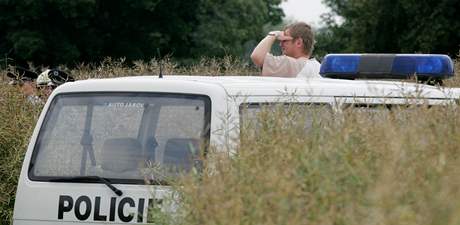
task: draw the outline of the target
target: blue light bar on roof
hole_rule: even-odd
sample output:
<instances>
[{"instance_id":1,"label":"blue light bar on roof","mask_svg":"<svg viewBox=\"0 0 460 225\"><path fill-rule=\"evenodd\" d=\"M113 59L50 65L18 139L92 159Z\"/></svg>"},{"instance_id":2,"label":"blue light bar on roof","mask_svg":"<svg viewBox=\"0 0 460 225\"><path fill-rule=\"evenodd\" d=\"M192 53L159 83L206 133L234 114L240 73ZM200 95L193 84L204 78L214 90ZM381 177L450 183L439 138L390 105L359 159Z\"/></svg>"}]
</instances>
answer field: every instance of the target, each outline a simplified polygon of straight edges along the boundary
<instances>
[{"instance_id":1,"label":"blue light bar on roof","mask_svg":"<svg viewBox=\"0 0 460 225\"><path fill-rule=\"evenodd\" d=\"M450 57L446 55L426 54L329 54L324 58L320 69L320 73L323 77L349 79L361 78L380 79L406 79L416 76L420 80L443 79L454 76L453 63Z\"/></svg>"}]
</instances>

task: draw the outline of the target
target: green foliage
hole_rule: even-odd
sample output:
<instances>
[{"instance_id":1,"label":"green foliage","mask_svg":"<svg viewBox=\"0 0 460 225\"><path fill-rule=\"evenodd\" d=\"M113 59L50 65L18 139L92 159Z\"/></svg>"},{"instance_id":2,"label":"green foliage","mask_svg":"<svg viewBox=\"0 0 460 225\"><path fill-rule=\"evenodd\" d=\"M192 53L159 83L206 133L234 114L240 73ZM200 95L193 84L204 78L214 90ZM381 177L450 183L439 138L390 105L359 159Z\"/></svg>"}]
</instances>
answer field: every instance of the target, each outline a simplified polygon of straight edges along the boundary
<instances>
[{"instance_id":1,"label":"green foliage","mask_svg":"<svg viewBox=\"0 0 460 225\"><path fill-rule=\"evenodd\" d=\"M96 0L85 0L75 1L53 0L33 1L23 0L15 1L1 0L0 5L0 53L15 59L19 63L27 61L54 66L60 64L69 64L77 62L97 62L108 56L116 58L125 57L129 61L142 59L146 60L156 56L158 47L163 55L170 54L176 58L196 58L196 56L221 56L230 54L242 57L249 41L258 39L263 33L262 28L266 23L280 23L283 14L279 6L281 0L226 0L222 1L210 0L193 0L189 1L175 0L162 1L158 0L116 0L112 1Z\"/></svg>"},{"instance_id":2,"label":"green foliage","mask_svg":"<svg viewBox=\"0 0 460 225\"><path fill-rule=\"evenodd\" d=\"M322 27L317 30L315 38L316 40L315 48L313 53L316 57L320 59L329 53L346 53L354 50L349 50L348 45L350 41L350 36L348 36L348 32L345 27L341 27L330 23L328 27Z\"/></svg>"},{"instance_id":3,"label":"green foliage","mask_svg":"<svg viewBox=\"0 0 460 225\"><path fill-rule=\"evenodd\" d=\"M327 42L320 45L327 52L367 52L390 53L411 53L415 52L426 53L440 53L455 56L460 48L460 22L458 18L460 0L444 0L440 1L432 0L425 1L403 0L323 0L332 9L332 13L324 17L328 28L325 34L320 34L319 41ZM343 24L338 24L327 18L331 18L338 15L344 19Z\"/></svg>"},{"instance_id":4,"label":"green foliage","mask_svg":"<svg viewBox=\"0 0 460 225\"><path fill-rule=\"evenodd\" d=\"M204 0L198 16L200 23L194 36L194 39L197 44L198 49L197 53L201 55L214 56L239 55L247 49L251 43L247 42L257 40L262 34L266 34L262 26L268 23L275 24L281 23L281 18L284 14L278 6L282 0L269 0L262 1L252 0L248 1L240 0L226 0L222 1L216 0Z\"/></svg>"}]
</instances>

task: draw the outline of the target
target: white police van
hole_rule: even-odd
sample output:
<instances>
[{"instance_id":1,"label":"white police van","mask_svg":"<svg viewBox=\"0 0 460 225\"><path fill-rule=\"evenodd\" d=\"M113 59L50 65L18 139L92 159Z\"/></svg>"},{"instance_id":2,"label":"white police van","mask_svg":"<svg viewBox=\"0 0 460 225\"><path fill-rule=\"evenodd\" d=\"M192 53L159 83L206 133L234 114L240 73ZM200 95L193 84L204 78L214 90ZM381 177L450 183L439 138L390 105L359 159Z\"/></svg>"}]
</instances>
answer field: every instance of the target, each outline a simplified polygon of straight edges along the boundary
<instances>
[{"instance_id":1,"label":"white police van","mask_svg":"<svg viewBox=\"0 0 460 225\"><path fill-rule=\"evenodd\" d=\"M49 98L39 118L26 153L18 185L14 213L14 225L67 224L98 224L149 223L149 205L160 205L164 211L173 213L175 206L164 201L173 194L167 182L183 172L200 169L203 154L211 145L223 151L234 151L233 137L239 137L238 128L246 117L245 113L266 104L301 104L312 107L327 106L340 109L343 105L390 105L423 104L434 105L455 103L460 96L460 89L397 81L333 79L329 78L309 79L228 76L222 77L196 76L166 76L162 78L149 76L79 81L65 84L57 88ZM450 58L440 55L329 55L323 60L321 71L322 77L344 78L351 79L367 77L388 78L402 78L414 74L423 79L438 79L453 76L453 67Z\"/></svg>"}]
</instances>

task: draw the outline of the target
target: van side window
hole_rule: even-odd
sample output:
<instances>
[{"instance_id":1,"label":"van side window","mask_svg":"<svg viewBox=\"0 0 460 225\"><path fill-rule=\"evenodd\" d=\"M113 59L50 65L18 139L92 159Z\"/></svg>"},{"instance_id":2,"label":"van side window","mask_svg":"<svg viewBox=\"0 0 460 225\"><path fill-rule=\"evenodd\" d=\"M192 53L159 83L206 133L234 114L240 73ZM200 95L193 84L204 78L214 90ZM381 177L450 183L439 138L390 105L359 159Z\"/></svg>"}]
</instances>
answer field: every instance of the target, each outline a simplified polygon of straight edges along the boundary
<instances>
[{"instance_id":1,"label":"van side window","mask_svg":"<svg viewBox=\"0 0 460 225\"><path fill-rule=\"evenodd\" d=\"M357 103L354 103L350 104L343 104L341 108L343 112L351 111L354 112L362 112L375 113L385 111L389 111L393 108L405 107L405 105L384 104L373 104Z\"/></svg>"},{"instance_id":2,"label":"van side window","mask_svg":"<svg viewBox=\"0 0 460 225\"><path fill-rule=\"evenodd\" d=\"M403 106L394 105L390 104L378 104L356 103L342 104L340 108L340 113L338 114L338 118L342 118L345 121L367 121L371 123L384 120L389 119L392 114L392 110Z\"/></svg>"},{"instance_id":3,"label":"van side window","mask_svg":"<svg viewBox=\"0 0 460 225\"><path fill-rule=\"evenodd\" d=\"M401 118L405 116L416 115L412 113L422 112L419 110L436 110L448 106L448 104L439 104L435 105L423 104L379 104L371 103L367 104L363 103L352 103L348 104L342 104L341 109L342 115L346 117L352 116L358 118L365 118L375 120L384 120L391 116L395 118Z\"/></svg>"},{"instance_id":4,"label":"van side window","mask_svg":"<svg viewBox=\"0 0 460 225\"><path fill-rule=\"evenodd\" d=\"M283 119L285 123L296 122L300 122L304 124L304 129L309 130L315 124L319 124L325 122L325 119L333 117L333 111L331 105L327 103L280 103L274 102L272 103L247 103L241 104L239 108L240 120L240 125L243 130L247 128L253 128L257 131L263 123L268 121L271 118L275 118L275 117Z\"/></svg>"}]
</instances>

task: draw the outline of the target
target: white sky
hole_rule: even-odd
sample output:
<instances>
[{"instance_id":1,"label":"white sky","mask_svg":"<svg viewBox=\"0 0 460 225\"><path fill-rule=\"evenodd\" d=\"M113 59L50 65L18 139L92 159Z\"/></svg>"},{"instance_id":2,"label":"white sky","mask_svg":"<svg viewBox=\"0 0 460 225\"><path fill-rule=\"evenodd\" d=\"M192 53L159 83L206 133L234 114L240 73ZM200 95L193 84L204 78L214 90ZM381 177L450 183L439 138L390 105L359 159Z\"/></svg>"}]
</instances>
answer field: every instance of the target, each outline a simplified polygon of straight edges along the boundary
<instances>
[{"instance_id":1,"label":"white sky","mask_svg":"<svg viewBox=\"0 0 460 225\"><path fill-rule=\"evenodd\" d=\"M330 11L328 7L323 4L321 0L289 0L282 2L281 6L283 9L287 20L300 21L306 22L315 27L320 26L320 14L326 13Z\"/></svg>"}]
</instances>

